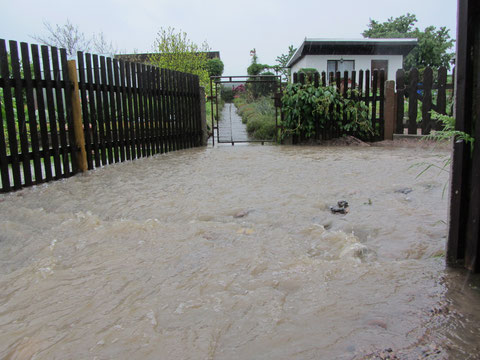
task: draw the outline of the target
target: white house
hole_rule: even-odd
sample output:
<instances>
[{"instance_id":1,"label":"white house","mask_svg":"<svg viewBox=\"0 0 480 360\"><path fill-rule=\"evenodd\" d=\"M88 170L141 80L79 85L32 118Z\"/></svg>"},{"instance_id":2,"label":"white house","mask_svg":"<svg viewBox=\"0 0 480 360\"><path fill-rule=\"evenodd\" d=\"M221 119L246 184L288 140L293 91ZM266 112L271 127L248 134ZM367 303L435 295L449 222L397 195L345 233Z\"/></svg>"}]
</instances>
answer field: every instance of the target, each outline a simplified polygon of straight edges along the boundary
<instances>
[{"instance_id":1,"label":"white house","mask_svg":"<svg viewBox=\"0 0 480 360\"><path fill-rule=\"evenodd\" d=\"M314 68L321 72L325 71L326 73L339 71L343 74L344 71L354 71L365 70L384 69L386 74L387 80L395 80L395 74L398 69L402 68L403 59L417 44L417 39L337 39L305 38L302 44L297 50L287 64L287 67L291 69L292 74L303 68Z\"/></svg>"}]
</instances>

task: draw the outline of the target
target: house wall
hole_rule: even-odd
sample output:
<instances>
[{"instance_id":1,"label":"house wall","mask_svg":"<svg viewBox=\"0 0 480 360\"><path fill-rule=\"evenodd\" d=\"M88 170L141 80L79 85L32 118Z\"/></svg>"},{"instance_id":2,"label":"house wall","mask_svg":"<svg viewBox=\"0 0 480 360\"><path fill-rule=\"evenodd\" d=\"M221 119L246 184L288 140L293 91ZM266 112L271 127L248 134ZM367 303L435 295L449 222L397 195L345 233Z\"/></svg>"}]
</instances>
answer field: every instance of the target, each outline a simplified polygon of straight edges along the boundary
<instances>
[{"instance_id":1,"label":"house wall","mask_svg":"<svg viewBox=\"0 0 480 360\"><path fill-rule=\"evenodd\" d=\"M343 60L355 60L355 70L358 74L358 70L371 70L371 60L388 60L388 71L387 80L395 80L395 75L397 70L402 68L403 62L403 55L306 55L292 67L292 74L303 68L316 68L320 73L323 71L327 72L327 60L339 60L343 57Z\"/></svg>"}]
</instances>

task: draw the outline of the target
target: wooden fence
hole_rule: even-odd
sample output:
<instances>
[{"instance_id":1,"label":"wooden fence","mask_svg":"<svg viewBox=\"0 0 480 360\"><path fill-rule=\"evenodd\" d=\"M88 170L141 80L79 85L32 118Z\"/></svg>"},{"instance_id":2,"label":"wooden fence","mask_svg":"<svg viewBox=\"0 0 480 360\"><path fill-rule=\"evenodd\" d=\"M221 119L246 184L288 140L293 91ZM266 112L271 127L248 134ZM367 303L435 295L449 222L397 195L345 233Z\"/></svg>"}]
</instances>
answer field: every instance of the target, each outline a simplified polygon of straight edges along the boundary
<instances>
[{"instance_id":1,"label":"wooden fence","mask_svg":"<svg viewBox=\"0 0 480 360\"><path fill-rule=\"evenodd\" d=\"M202 145L199 80L197 76L135 63L124 62L95 55L78 53L78 72L74 69L73 76L78 75L79 92L74 90L77 79L69 75L66 50L53 47L20 44L20 55L17 42L10 40L8 51L5 40L0 40L0 161L1 193L49 181L68 177L78 172L78 158L82 152L86 154L88 169L160 153ZM81 103L81 118L83 122L77 129L83 129L84 149L79 148L76 138L82 130L75 132L73 104L77 98Z\"/></svg>"},{"instance_id":2,"label":"wooden fence","mask_svg":"<svg viewBox=\"0 0 480 360\"><path fill-rule=\"evenodd\" d=\"M385 74L384 70L374 70L371 74L370 70L360 70L358 73L358 83L357 80L357 71L351 71L349 75L349 71L345 71L343 75L339 72L334 73L330 72L327 80L327 74L324 72L320 73L315 73L312 79L315 87L332 85L345 97L355 98L365 103L368 110L368 117L371 121L372 127L377 134L366 140L376 141L384 139L385 124L384 120L385 110ZM342 134L337 124L331 123L324 127L320 127L320 121L316 121L315 130L315 140L326 140L342 136ZM293 83L300 83L304 84L307 79L305 73L293 73ZM349 96L348 90L357 90L358 96L351 92Z\"/></svg>"},{"instance_id":3,"label":"wooden fence","mask_svg":"<svg viewBox=\"0 0 480 360\"><path fill-rule=\"evenodd\" d=\"M451 113L451 110L447 103L451 103L453 99L453 91L454 75L451 83L447 83L447 69L444 67L440 67L437 72L436 81L434 81L434 73L431 67L426 67L423 72L423 76L419 76L419 71L415 68L410 70L407 77L403 68L396 71L396 90L397 94L396 113L396 119L395 134L405 134L426 135L430 134L431 130L439 130L442 128L441 123L432 118L431 111L433 110L441 114ZM417 107L420 100L421 108Z\"/></svg>"},{"instance_id":4,"label":"wooden fence","mask_svg":"<svg viewBox=\"0 0 480 360\"><path fill-rule=\"evenodd\" d=\"M473 272L480 273L480 130L480 77L480 25L477 17L480 13L480 3L476 0L458 0L458 6L456 55L455 110L455 130L465 132L476 139L473 145L457 139L453 144L453 149L451 173L449 219L449 228L446 258L448 265L463 266Z\"/></svg>"}]
</instances>

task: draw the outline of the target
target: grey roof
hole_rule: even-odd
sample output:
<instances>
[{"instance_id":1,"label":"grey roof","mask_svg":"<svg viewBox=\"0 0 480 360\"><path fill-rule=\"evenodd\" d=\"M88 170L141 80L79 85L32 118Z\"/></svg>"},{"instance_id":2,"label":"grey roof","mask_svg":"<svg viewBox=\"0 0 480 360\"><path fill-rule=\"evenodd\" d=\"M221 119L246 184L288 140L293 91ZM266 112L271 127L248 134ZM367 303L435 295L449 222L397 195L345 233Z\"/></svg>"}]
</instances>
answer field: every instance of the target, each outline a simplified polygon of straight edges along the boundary
<instances>
[{"instance_id":1,"label":"grey roof","mask_svg":"<svg viewBox=\"0 0 480 360\"><path fill-rule=\"evenodd\" d=\"M291 67L302 58L306 55L401 55L406 56L418 43L417 39L405 38L374 39L368 38L355 39L337 38L306 38L294 54L287 64L287 67Z\"/></svg>"}]
</instances>

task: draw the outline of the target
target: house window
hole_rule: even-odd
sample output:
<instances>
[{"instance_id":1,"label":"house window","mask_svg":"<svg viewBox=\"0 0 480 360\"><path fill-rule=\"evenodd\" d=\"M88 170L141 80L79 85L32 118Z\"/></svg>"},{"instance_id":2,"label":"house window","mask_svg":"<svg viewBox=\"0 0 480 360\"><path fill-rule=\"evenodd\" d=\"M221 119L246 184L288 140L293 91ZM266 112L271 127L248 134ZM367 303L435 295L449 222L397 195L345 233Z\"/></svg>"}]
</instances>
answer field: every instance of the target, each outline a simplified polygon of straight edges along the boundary
<instances>
[{"instance_id":1,"label":"house window","mask_svg":"<svg viewBox=\"0 0 480 360\"><path fill-rule=\"evenodd\" d=\"M332 72L336 73L334 72L340 71L342 77L344 72L344 71L348 71L350 78L352 70L355 70L355 61L353 60L345 60L342 59L338 60L328 60L327 63L327 71L328 73Z\"/></svg>"}]
</instances>

